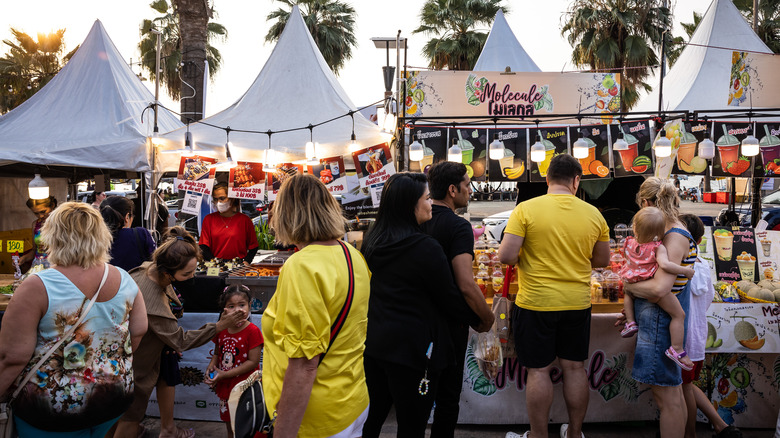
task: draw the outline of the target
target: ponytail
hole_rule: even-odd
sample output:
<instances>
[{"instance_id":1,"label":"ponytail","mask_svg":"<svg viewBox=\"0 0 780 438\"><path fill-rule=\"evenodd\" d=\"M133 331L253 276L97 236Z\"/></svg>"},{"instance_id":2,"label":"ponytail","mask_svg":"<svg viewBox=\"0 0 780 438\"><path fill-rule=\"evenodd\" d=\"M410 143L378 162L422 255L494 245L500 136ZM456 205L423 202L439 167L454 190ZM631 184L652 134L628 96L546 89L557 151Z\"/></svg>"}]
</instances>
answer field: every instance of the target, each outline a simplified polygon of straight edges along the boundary
<instances>
[{"instance_id":1,"label":"ponytail","mask_svg":"<svg viewBox=\"0 0 780 438\"><path fill-rule=\"evenodd\" d=\"M643 199L649 202L663 213L667 224L679 221L679 199L675 185L666 180L656 177L649 177L641 186L637 195L637 202L641 208Z\"/></svg>"}]
</instances>

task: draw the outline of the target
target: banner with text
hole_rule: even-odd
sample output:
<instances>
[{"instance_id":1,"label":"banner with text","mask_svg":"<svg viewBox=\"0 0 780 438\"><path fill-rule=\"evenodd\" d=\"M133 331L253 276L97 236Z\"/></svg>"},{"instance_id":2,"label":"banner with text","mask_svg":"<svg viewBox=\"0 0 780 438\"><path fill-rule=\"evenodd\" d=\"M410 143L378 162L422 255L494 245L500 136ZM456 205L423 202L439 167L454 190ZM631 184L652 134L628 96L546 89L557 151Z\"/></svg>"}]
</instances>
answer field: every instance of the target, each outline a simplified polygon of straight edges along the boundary
<instances>
[{"instance_id":1,"label":"banner with text","mask_svg":"<svg viewBox=\"0 0 780 438\"><path fill-rule=\"evenodd\" d=\"M582 159L578 159L582 167L583 174L582 179L596 179L605 178L610 176L610 162L609 164L610 153L608 127L607 125L597 125L593 126L572 127L573 134L578 131L582 132L583 138L588 145L588 156ZM573 135L572 146L578 137L577 135Z\"/></svg>"},{"instance_id":2,"label":"banner with text","mask_svg":"<svg viewBox=\"0 0 780 438\"><path fill-rule=\"evenodd\" d=\"M236 167L231 168L229 172L229 179L228 196L234 198L260 200L264 200L265 182L265 174L262 169L262 163L250 162L238 162Z\"/></svg>"},{"instance_id":3,"label":"banner with text","mask_svg":"<svg viewBox=\"0 0 780 438\"><path fill-rule=\"evenodd\" d=\"M318 164L307 166L307 172L319 178L326 186L331 194L335 195L345 193L347 189L346 171L342 155L337 157L321 158Z\"/></svg>"},{"instance_id":4,"label":"banner with text","mask_svg":"<svg viewBox=\"0 0 780 438\"><path fill-rule=\"evenodd\" d=\"M180 161L180 165L178 170L176 190L187 190L210 195L214 182L216 168L209 168L209 165L216 163L216 159L209 157L194 156L188 157L183 156Z\"/></svg>"},{"instance_id":5,"label":"banner with text","mask_svg":"<svg viewBox=\"0 0 780 438\"><path fill-rule=\"evenodd\" d=\"M602 117L603 123L611 123L610 113L620 112L620 75L616 73L550 73L520 72L509 75L497 72L443 71L412 71L407 73L405 111L407 117L423 117L471 116L478 117L515 116L521 118L543 113L552 114L592 114L596 117Z\"/></svg>"},{"instance_id":6,"label":"banner with text","mask_svg":"<svg viewBox=\"0 0 780 438\"><path fill-rule=\"evenodd\" d=\"M539 141L545 148L545 157L543 161L539 162L530 161L530 182L545 182L548 168L553 157L560 154L568 153L569 149L568 132L568 127L544 127L536 129L529 129L529 143L532 145Z\"/></svg>"},{"instance_id":7,"label":"banner with text","mask_svg":"<svg viewBox=\"0 0 780 438\"><path fill-rule=\"evenodd\" d=\"M387 143L373 146L352 153L354 164L361 188L366 188L375 184L384 183L389 177L395 173L394 163Z\"/></svg>"},{"instance_id":8,"label":"banner with text","mask_svg":"<svg viewBox=\"0 0 780 438\"><path fill-rule=\"evenodd\" d=\"M612 162L615 177L623 177L639 175L652 175L653 171L652 158L653 158L650 127L649 120L638 120L610 126L611 132L611 138L613 142L618 139L619 132L624 133L624 139L628 145L628 150L613 150Z\"/></svg>"},{"instance_id":9,"label":"banner with text","mask_svg":"<svg viewBox=\"0 0 780 438\"><path fill-rule=\"evenodd\" d=\"M302 174L304 169L302 164L285 163L281 163L276 166L276 170L273 172L266 173L266 181L267 197L269 202L275 200L282 183L291 176L298 174Z\"/></svg>"}]
</instances>

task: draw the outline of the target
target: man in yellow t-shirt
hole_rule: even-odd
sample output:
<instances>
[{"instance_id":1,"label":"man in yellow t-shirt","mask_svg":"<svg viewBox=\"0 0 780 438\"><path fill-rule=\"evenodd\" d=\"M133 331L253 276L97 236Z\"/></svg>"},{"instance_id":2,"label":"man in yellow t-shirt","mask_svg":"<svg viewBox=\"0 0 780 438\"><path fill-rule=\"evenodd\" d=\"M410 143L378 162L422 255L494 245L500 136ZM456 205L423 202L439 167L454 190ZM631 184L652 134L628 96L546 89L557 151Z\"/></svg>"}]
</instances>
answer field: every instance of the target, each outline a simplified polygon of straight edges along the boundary
<instances>
[{"instance_id":1,"label":"man in yellow t-shirt","mask_svg":"<svg viewBox=\"0 0 780 438\"><path fill-rule=\"evenodd\" d=\"M507 438L515 437L534 438L547 436L549 413L553 395L550 373L554 360L558 357L563 372L564 395L570 422L561 426L561 436L579 437L587 408L589 393L584 362L588 356L590 327L590 310L589 281L592 268L606 266L609 261L609 230L606 222L597 209L576 197L583 170L578 160L566 153L552 158L547 174L548 194L520 203L514 210L509 219L499 251L501 263L516 265L519 271L520 287L512 313L512 322L519 361L528 369L526 400L531 429L522 436L509 431Z\"/></svg>"}]
</instances>

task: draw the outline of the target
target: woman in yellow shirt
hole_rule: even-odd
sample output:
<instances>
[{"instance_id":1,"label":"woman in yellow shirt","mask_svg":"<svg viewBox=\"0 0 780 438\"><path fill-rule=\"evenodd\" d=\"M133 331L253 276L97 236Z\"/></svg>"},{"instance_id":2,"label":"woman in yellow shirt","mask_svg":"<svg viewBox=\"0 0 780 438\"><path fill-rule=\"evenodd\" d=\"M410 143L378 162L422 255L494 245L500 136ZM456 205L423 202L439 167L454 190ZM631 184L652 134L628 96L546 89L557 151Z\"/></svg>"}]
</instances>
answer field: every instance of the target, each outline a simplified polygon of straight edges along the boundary
<instances>
[{"instance_id":1,"label":"woman in yellow shirt","mask_svg":"<svg viewBox=\"0 0 780 438\"><path fill-rule=\"evenodd\" d=\"M279 243L297 245L298 251L287 260L281 270L276 291L262 317L262 332L265 340L263 364L263 387L268 411L276 414L274 437L360 437L368 410L369 401L363 366L363 354L366 335L370 273L360 252L339 240L345 233L345 221L338 203L320 180L313 176L300 174L292 177L284 182L276 200L271 224ZM345 254L353 261L354 293L344 324L331 344L331 328L345 304L350 286L349 266Z\"/></svg>"}]
</instances>

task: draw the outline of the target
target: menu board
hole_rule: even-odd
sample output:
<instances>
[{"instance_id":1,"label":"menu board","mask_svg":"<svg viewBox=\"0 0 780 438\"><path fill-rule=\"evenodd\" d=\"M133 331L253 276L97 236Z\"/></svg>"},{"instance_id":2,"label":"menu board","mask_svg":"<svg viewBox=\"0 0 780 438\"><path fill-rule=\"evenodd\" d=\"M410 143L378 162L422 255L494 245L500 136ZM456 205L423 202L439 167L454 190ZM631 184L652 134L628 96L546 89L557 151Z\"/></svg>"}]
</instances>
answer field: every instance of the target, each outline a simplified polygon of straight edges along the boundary
<instances>
[{"instance_id":1,"label":"menu board","mask_svg":"<svg viewBox=\"0 0 780 438\"><path fill-rule=\"evenodd\" d=\"M610 125L611 135L611 141L614 143L617 139L620 132L622 131L624 135L624 139L628 144L628 149L621 151L613 151L612 163L615 177L623 177L641 175L653 175L652 156L653 158L650 128L648 120L640 120L620 124Z\"/></svg>"},{"instance_id":2,"label":"menu board","mask_svg":"<svg viewBox=\"0 0 780 438\"><path fill-rule=\"evenodd\" d=\"M547 172L551 159L556 155L568 153L569 147L568 141L569 135L568 127L544 127L536 129L535 128L529 129L529 144L532 145L538 141L545 147L545 159L541 162L533 162L529 160L530 168L530 182L545 182Z\"/></svg>"},{"instance_id":3,"label":"menu board","mask_svg":"<svg viewBox=\"0 0 780 438\"><path fill-rule=\"evenodd\" d=\"M608 125L593 125L579 127L573 130L574 133L578 131L583 134L583 138L588 145L588 156L578 160L582 166L583 175L581 179L597 179L609 177L610 173L610 165L609 161L610 155ZM571 143L572 147L578 136L573 134Z\"/></svg>"},{"instance_id":4,"label":"menu board","mask_svg":"<svg viewBox=\"0 0 780 438\"><path fill-rule=\"evenodd\" d=\"M708 172L709 164L707 159L698 156L698 143L704 139L705 130L711 129L711 123L700 121L696 122L688 121L684 121L680 124L679 133L680 142L676 152L676 158L673 165L672 173L677 174L689 174L702 175Z\"/></svg>"},{"instance_id":5,"label":"menu board","mask_svg":"<svg viewBox=\"0 0 780 438\"><path fill-rule=\"evenodd\" d=\"M462 154L462 163L467 166L467 172L472 174L471 179L474 181L486 181L486 163L487 159L486 152L486 146L488 142L486 129L472 128L451 128L449 131L449 141L448 148L452 145L453 141L457 139L457 145L461 148Z\"/></svg>"},{"instance_id":6,"label":"menu board","mask_svg":"<svg viewBox=\"0 0 780 438\"><path fill-rule=\"evenodd\" d=\"M765 177L780 177L780 122L773 122L769 123L763 122L757 122L755 135L759 140L759 144L762 169Z\"/></svg>"},{"instance_id":7,"label":"menu board","mask_svg":"<svg viewBox=\"0 0 780 438\"><path fill-rule=\"evenodd\" d=\"M412 131L417 135L418 141L422 144L424 153L422 161L409 161L410 171L423 172L427 173L428 169L436 162L447 160L447 155L448 133L446 128L415 126Z\"/></svg>"},{"instance_id":8,"label":"menu board","mask_svg":"<svg viewBox=\"0 0 780 438\"><path fill-rule=\"evenodd\" d=\"M395 172L394 163L387 143L373 146L352 153L353 160L361 189L376 184L383 183L389 179Z\"/></svg>"},{"instance_id":9,"label":"menu board","mask_svg":"<svg viewBox=\"0 0 780 438\"><path fill-rule=\"evenodd\" d=\"M712 176L717 177L763 177L763 167L760 168L756 167L754 175L751 173L753 164L756 160L751 157L745 157L741 152L741 143L747 136L749 131L750 123L744 122L715 122L712 137L716 145L716 153L713 161L712 170Z\"/></svg>"},{"instance_id":10,"label":"menu board","mask_svg":"<svg viewBox=\"0 0 780 438\"><path fill-rule=\"evenodd\" d=\"M182 155L177 175L176 189L196 192L210 195L213 187L216 169L208 166L215 163L216 159L209 157L196 156L186 157Z\"/></svg>"},{"instance_id":11,"label":"menu board","mask_svg":"<svg viewBox=\"0 0 780 438\"><path fill-rule=\"evenodd\" d=\"M500 128L498 129L490 129L488 138L489 144L494 138L494 134L498 134L498 138L504 145L504 150L503 157L498 160L488 159L488 177L490 181L505 181L524 182L528 181L527 162L527 139L528 129L508 129Z\"/></svg>"},{"instance_id":12,"label":"menu board","mask_svg":"<svg viewBox=\"0 0 780 438\"><path fill-rule=\"evenodd\" d=\"M333 195L346 193L347 189L346 172L342 155L336 157L320 158L318 164L307 166L307 172L313 175L321 180Z\"/></svg>"},{"instance_id":13,"label":"menu board","mask_svg":"<svg viewBox=\"0 0 780 438\"><path fill-rule=\"evenodd\" d=\"M292 163L281 163L276 166L276 171L266 173L267 179L266 178L267 186L267 197L269 202L275 200L282 183L291 176L303 173L303 165L301 164L297 165Z\"/></svg>"},{"instance_id":14,"label":"menu board","mask_svg":"<svg viewBox=\"0 0 780 438\"><path fill-rule=\"evenodd\" d=\"M714 260L717 280L731 282L745 280L756 282L757 254L756 240L753 228L737 227L712 227L712 241L714 249Z\"/></svg>"},{"instance_id":15,"label":"menu board","mask_svg":"<svg viewBox=\"0 0 780 438\"><path fill-rule=\"evenodd\" d=\"M236 166L229 170L228 196L232 198L249 199L256 199L263 200L265 188L265 174L262 169L262 163L250 162L237 162Z\"/></svg>"}]
</instances>

